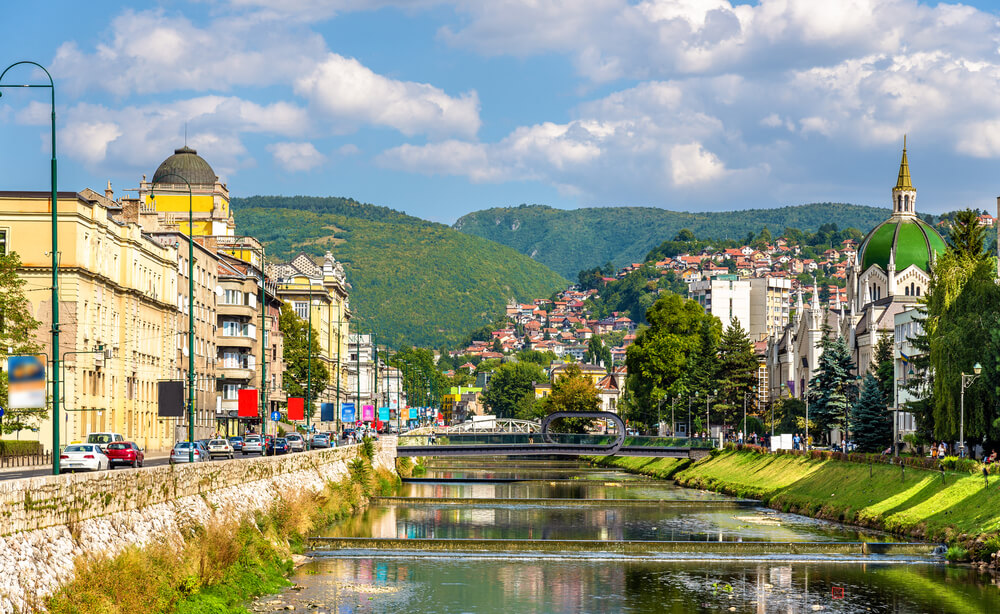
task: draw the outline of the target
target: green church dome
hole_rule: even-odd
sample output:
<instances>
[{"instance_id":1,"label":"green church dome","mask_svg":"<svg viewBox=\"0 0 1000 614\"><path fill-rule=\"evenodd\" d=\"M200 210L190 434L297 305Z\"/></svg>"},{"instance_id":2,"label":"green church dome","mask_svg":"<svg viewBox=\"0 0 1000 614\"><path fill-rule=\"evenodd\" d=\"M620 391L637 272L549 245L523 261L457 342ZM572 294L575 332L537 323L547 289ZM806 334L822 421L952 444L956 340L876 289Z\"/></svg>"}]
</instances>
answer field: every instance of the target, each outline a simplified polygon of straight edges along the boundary
<instances>
[{"instance_id":1,"label":"green church dome","mask_svg":"<svg viewBox=\"0 0 1000 614\"><path fill-rule=\"evenodd\" d=\"M893 216L872 230L865 238L859 250L859 261L863 272L873 265L877 265L887 272L891 254L894 261L895 271L899 272L914 264L928 274L932 261L945 251L946 246L945 242L936 230L924 221L914 216Z\"/></svg>"}]
</instances>

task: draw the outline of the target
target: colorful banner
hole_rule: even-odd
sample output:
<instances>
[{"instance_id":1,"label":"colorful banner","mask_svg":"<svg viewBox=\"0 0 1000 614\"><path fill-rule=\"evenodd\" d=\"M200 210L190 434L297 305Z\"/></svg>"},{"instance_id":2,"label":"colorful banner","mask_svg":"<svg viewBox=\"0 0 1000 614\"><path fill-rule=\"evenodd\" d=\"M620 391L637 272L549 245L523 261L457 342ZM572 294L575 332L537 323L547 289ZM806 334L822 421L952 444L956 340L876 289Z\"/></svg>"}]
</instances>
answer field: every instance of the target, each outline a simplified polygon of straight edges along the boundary
<instances>
[{"instance_id":1,"label":"colorful banner","mask_svg":"<svg viewBox=\"0 0 1000 614\"><path fill-rule=\"evenodd\" d=\"M390 407L378 407L378 418L380 422L385 422L389 421L390 417Z\"/></svg>"},{"instance_id":2,"label":"colorful banner","mask_svg":"<svg viewBox=\"0 0 1000 614\"><path fill-rule=\"evenodd\" d=\"M46 384L45 363L42 357L31 355L26 356L9 356L8 361L9 394L8 401L9 408L16 409L43 409L46 405Z\"/></svg>"},{"instance_id":3,"label":"colorful banner","mask_svg":"<svg viewBox=\"0 0 1000 614\"><path fill-rule=\"evenodd\" d=\"M238 417L255 418L259 416L258 407L258 393L256 389L240 389L238 392L238 409L237 413Z\"/></svg>"},{"instance_id":4,"label":"colorful banner","mask_svg":"<svg viewBox=\"0 0 1000 614\"><path fill-rule=\"evenodd\" d=\"M398 397L391 397L389 400L389 407L392 409L398 409L399 407L399 401Z\"/></svg>"},{"instance_id":5,"label":"colorful banner","mask_svg":"<svg viewBox=\"0 0 1000 614\"><path fill-rule=\"evenodd\" d=\"M373 405L362 405L362 421L367 422L371 422L375 420L375 409Z\"/></svg>"},{"instance_id":6,"label":"colorful banner","mask_svg":"<svg viewBox=\"0 0 1000 614\"><path fill-rule=\"evenodd\" d=\"M415 407L409 407L409 420L419 420L420 416L420 412L419 408Z\"/></svg>"},{"instance_id":7,"label":"colorful banner","mask_svg":"<svg viewBox=\"0 0 1000 614\"><path fill-rule=\"evenodd\" d=\"M287 416L289 421L299 421L304 420L304 398L290 397L287 400Z\"/></svg>"},{"instance_id":8,"label":"colorful banner","mask_svg":"<svg viewBox=\"0 0 1000 614\"><path fill-rule=\"evenodd\" d=\"M343 402L341 405L341 417L342 421L350 423L356 421L356 410L355 406L353 402Z\"/></svg>"}]
</instances>

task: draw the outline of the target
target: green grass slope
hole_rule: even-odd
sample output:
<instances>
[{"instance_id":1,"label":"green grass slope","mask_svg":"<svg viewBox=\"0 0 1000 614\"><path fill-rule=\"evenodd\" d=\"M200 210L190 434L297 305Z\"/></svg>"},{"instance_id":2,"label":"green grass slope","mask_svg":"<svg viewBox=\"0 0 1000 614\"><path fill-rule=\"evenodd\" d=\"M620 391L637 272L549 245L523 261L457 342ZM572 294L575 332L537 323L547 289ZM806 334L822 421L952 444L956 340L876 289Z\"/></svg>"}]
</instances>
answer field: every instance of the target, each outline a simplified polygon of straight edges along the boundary
<instances>
[{"instance_id":1,"label":"green grass slope","mask_svg":"<svg viewBox=\"0 0 1000 614\"><path fill-rule=\"evenodd\" d=\"M328 250L344 263L351 286L351 306L362 318L374 320L378 340L397 347L404 344L430 347L453 346L470 331L494 320L511 297L526 301L565 287L567 281L547 267L503 245L395 211L342 198L272 197L233 198L232 207L239 232L257 237L266 245L269 257L288 261L301 252L320 257Z\"/></svg>"},{"instance_id":2,"label":"green grass slope","mask_svg":"<svg viewBox=\"0 0 1000 614\"><path fill-rule=\"evenodd\" d=\"M758 233L766 226L776 236L787 226L814 233L822 224L833 222L841 228L854 227L866 231L888 217L890 210L873 207L833 203L820 203L769 209L758 209L724 212L688 213L648 207L607 207L564 210L538 205L486 209L465 215L454 223L455 229L509 246L550 267L570 279L575 279L579 271L612 262L619 267L632 262L641 262L649 251L684 228L690 229L698 238L719 239L745 237L748 232Z\"/></svg>"}]
</instances>

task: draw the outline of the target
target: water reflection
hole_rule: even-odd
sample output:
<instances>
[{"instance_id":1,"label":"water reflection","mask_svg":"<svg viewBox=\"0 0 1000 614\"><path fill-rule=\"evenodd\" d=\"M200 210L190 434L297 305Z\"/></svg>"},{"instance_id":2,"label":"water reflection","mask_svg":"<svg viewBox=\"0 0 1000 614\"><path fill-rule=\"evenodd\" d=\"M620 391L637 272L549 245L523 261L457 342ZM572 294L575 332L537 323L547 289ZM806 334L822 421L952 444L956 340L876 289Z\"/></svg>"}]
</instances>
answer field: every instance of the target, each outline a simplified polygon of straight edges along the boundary
<instances>
[{"instance_id":1,"label":"water reflection","mask_svg":"<svg viewBox=\"0 0 1000 614\"><path fill-rule=\"evenodd\" d=\"M294 597L303 603L320 601L333 612L424 612L537 613L672 612L733 612L794 614L821 611L855 614L874 612L896 614L990 612L1000 607L998 588L970 570L931 565L872 565L733 563L566 561L406 559L363 557L316 561L299 570L293 580L306 588ZM375 592L381 586L391 592Z\"/></svg>"}]
</instances>

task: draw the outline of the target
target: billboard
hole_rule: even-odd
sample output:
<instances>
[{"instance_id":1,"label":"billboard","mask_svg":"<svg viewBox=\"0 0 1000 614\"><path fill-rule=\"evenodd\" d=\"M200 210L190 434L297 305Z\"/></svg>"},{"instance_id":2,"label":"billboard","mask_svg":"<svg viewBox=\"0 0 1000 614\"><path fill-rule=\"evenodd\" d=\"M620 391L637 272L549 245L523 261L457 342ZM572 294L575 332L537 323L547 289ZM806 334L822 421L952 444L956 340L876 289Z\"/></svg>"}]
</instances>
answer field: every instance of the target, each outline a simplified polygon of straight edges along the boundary
<instances>
[{"instance_id":1,"label":"billboard","mask_svg":"<svg viewBox=\"0 0 1000 614\"><path fill-rule=\"evenodd\" d=\"M304 399L297 397L289 397L287 400L287 416L289 421L299 421L304 420Z\"/></svg>"},{"instance_id":2,"label":"billboard","mask_svg":"<svg viewBox=\"0 0 1000 614\"><path fill-rule=\"evenodd\" d=\"M320 420L324 422L330 422L335 420L335 404L333 403L325 402L320 404L321 412Z\"/></svg>"},{"instance_id":3,"label":"billboard","mask_svg":"<svg viewBox=\"0 0 1000 614\"><path fill-rule=\"evenodd\" d=\"M375 409L373 405L362 405L362 420L366 422L371 422L375 420L374 409Z\"/></svg>"},{"instance_id":4,"label":"billboard","mask_svg":"<svg viewBox=\"0 0 1000 614\"><path fill-rule=\"evenodd\" d=\"M420 417L419 408L415 407L409 407L409 420L419 420Z\"/></svg>"},{"instance_id":5,"label":"billboard","mask_svg":"<svg viewBox=\"0 0 1000 614\"><path fill-rule=\"evenodd\" d=\"M238 392L238 417L255 418L259 416L258 405L258 394L256 389L240 389Z\"/></svg>"},{"instance_id":6,"label":"billboard","mask_svg":"<svg viewBox=\"0 0 1000 614\"><path fill-rule=\"evenodd\" d=\"M378 420L384 422L389 421L390 417L390 407L378 407Z\"/></svg>"},{"instance_id":7,"label":"billboard","mask_svg":"<svg viewBox=\"0 0 1000 614\"><path fill-rule=\"evenodd\" d=\"M13 409L43 409L46 405L46 378L44 357L31 355L26 356L9 356L8 361L8 377L9 389L8 406Z\"/></svg>"},{"instance_id":8,"label":"billboard","mask_svg":"<svg viewBox=\"0 0 1000 614\"><path fill-rule=\"evenodd\" d=\"M158 417L162 417L179 418L183 416L184 408L184 381L159 381L157 385L158 409Z\"/></svg>"},{"instance_id":9,"label":"billboard","mask_svg":"<svg viewBox=\"0 0 1000 614\"><path fill-rule=\"evenodd\" d=\"M341 405L341 418L343 422L356 422L356 410L355 406L353 402L343 402Z\"/></svg>"}]
</instances>

